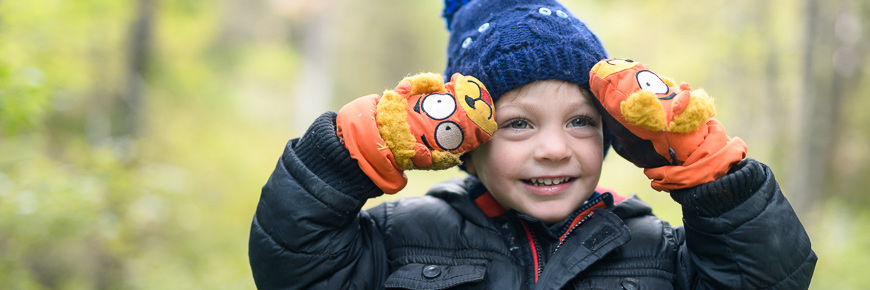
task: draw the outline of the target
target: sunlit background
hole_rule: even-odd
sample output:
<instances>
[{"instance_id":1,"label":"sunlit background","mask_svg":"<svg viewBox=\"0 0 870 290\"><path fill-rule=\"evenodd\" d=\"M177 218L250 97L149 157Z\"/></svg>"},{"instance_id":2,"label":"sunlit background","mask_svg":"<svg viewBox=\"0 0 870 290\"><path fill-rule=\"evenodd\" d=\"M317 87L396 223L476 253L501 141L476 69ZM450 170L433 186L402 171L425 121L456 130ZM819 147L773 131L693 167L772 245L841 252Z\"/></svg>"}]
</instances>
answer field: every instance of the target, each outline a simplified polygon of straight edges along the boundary
<instances>
[{"instance_id":1,"label":"sunlit background","mask_svg":"<svg viewBox=\"0 0 870 290\"><path fill-rule=\"evenodd\" d=\"M335 110L356 97L392 88L403 76L423 71L441 72L445 65L446 28L440 16L441 1L250 0L0 0L0 289L254 289L247 257L248 230L261 190L289 138L299 136L315 117L326 110ZM865 0L690 1L566 0L565 4L601 37L610 55L648 62L658 73L704 88L716 99L720 116L730 135L742 136L750 146L749 156L769 164L809 232L819 258L812 289L863 289L870 281L870 192L870 76L870 4ZM682 224L678 205L666 194L651 190L643 173L612 152L606 161L602 184L624 194L636 193L655 207L655 213L674 224ZM420 195L433 183L463 175L457 169L440 172L410 172L411 183L402 193L371 201L370 206L386 199Z\"/></svg>"}]
</instances>

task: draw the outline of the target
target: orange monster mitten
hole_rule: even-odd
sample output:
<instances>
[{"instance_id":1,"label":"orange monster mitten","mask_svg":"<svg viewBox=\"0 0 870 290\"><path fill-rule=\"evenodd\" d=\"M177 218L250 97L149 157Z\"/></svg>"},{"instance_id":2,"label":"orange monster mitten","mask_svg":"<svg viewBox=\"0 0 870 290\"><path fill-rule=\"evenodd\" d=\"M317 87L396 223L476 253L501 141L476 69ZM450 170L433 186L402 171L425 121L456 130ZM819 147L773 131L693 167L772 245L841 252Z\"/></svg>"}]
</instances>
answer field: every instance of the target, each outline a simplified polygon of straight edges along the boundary
<instances>
[{"instance_id":1,"label":"orange monster mitten","mask_svg":"<svg viewBox=\"0 0 870 290\"><path fill-rule=\"evenodd\" d=\"M492 99L483 84L473 77L454 74L449 83L444 84L440 74L422 73L402 80L395 89L385 91L383 96L371 95L359 98L344 106L338 113L336 124L338 136L362 169L380 189L389 194L397 193L408 182L403 170L412 169L440 170L459 165L461 155L490 140L497 127Z\"/></svg>"},{"instance_id":2,"label":"orange monster mitten","mask_svg":"<svg viewBox=\"0 0 870 290\"><path fill-rule=\"evenodd\" d=\"M644 172L652 181L652 188L663 191L692 187L712 181L726 174L731 166L746 157L747 146L741 138L728 138L721 123L713 118L715 111L712 99L702 90L692 90L689 84L683 83L677 85L670 79L656 75L645 64L624 59L605 59L595 65L590 72L590 88L602 110L603 118L609 130L614 134L613 147L616 152L639 167L645 168Z\"/></svg>"}]
</instances>

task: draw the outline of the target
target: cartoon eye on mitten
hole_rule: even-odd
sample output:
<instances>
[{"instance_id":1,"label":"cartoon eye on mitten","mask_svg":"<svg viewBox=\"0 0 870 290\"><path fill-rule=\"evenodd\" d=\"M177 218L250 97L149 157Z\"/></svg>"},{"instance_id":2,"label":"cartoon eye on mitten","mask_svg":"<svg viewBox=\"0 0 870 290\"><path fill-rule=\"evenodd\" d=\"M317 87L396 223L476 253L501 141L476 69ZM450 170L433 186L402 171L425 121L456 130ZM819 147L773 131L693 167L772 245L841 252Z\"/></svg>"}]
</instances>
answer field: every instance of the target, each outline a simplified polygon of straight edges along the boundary
<instances>
[{"instance_id":1,"label":"cartoon eye on mitten","mask_svg":"<svg viewBox=\"0 0 870 290\"><path fill-rule=\"evenodd\" d=\"M652 72L646 64L625 59L605 59L596 64L590 72L590 88L603 115L603 120L614 135L613 148L620 155L637 166L645 169L645 174L650 178L654 189L667 191L695 186L712 181L726 174L730 167L745 157L748 146L739 138L731 138L726 135L723 126L715 118L714 100L703 90L693 90L687 82L676 85L674 81Z\"/></svg>"},{"instance_id":2,"label":"cartoon eye on mitten","mask_svg":"<svg viewBox=\"0 0 870 290\"><path fill-rule=\"evenodd\" d=\"M461 164L459 156L490 140L496 129L493 102L485 86L474 77L454 74L446 85L439 74L423 73L404 79L392 90L385 91L383 96L371 95L359 98L346 105L340 110L336 121L337 133L353 158L357 160L362 170L386 193L397 193L408 182L403 171L410 169L441 170Z\"/></svg>"}]
</instances>

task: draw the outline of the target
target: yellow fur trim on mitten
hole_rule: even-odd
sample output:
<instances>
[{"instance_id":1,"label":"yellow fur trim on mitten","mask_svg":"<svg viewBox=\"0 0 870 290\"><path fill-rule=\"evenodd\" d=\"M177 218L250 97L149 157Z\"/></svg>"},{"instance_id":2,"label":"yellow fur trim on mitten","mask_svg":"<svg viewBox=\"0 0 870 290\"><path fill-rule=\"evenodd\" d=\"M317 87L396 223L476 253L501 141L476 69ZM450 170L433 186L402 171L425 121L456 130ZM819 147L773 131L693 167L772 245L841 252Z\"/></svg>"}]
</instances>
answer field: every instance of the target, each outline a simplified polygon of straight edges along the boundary
<instances>
[{"instance_id":1,"label":"yellow fur trim on mitten","mask_svg":"<svg viewBox=\"0 0 870 290\"><path fill-rule=\"evenodd\" d=\"M409 81L412 87L411 91L409 95L413 95L436 92L445 90L443 79L440 74L430 73L419 73L419 74L403 78L403 81Z\"/></svg>"},{"instance_id":2,"label":"yellow fur trim on mitten","mask_svg":"<svg viewBox=\"0 0 870 290\"><path fill-rule=\"evenodd\" d=\"M641 90L629 96L625 101L620 103L621 112L626 121L634 125L653 131L660 131L666 129L666 118L663 107L654 93L645 90Z\"/></svg>"},{"instance_id":3,"label":"yellow fur trim on mitten","mask_svg":"<svg viewBox=\"0 0 870 290\"><path fill-rule=\"evenodd\" d=\"M391 90L386 90L377 105L377 117L378 129L382 139L387 143L386 145L392 152L397 165L404 170L414 169L437 170L447 169L460 164L459 154L435 150L430 151L432 164L426 167L417 167L412 160L416 153L414 149L416 140L411 131L407 118L408 99ZM409 81L411 85L410 95L436 92L445 90L443 80L440 75L432 73L422 73L417 75L406 77L403 81Z\"/></svg>"},{"instance_id":4,"label":"yellow fur trim on mitten","mask_svg":"<svg viewBox=\"0 0 870 290\"><path fill-rule=\"evenodd\" d=\"M700 89L691 92L690 96L690 100L683 112L678 115L674 116L673 120L669 125L667 131L684 134L689 133L699 129L702 125L706 123L708 119L715 116L715 109L713 100L704 90Z\"/></svg>"},{"instance_id":5,"label":"yellow fur trim on mitten","mask_svg":"<svg viewBox=\"0 0 870 290\"><path fill-rule=\"evenodd\" d=\"M376 119L378 124L378 129L382 139L387 143L386 145L393 153L395 161L400 168L407 169L414 167L411 158L415 155L414 148L415 139L410 132L410 127L407 121L407 100L392 90L386 90L378 102Z\"/></svg>"}]
</instances>

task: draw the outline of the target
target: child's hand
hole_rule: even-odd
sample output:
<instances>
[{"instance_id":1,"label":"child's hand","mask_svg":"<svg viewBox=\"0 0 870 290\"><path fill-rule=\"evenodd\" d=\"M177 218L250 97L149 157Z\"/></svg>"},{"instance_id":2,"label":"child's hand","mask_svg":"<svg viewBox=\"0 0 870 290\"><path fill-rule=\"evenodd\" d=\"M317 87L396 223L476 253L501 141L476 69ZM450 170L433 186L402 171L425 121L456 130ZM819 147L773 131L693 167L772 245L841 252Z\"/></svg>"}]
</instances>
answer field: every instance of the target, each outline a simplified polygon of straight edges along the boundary
<instances>
[{"instance_id":1,"label":"child's hand","mask_svg":"<svg viewBox=\"0 0 870 290\"><path fill-rule=\"evenodd\" d=\"M475 78L458 74L453 75L450 83L444 84L439 74L423 73L403 79L395 89L385 91L383 96L371 95L359 98L346 105L339 111L336 122L338 136L365 173L387 194L396 193L404 187L407 181L403 171L407 169L417 169L438 170L452 167L461 163L459 156L490 140L497 127L492 99L483 84Z\"/></svg>"},{"instance_id":2,"label":"child's hand","mask_svg":"<svg viewBox=\"0 0 870 290\"><path fill-rule=\"evenodd\" d=\"M601 61L592 68L590 75L590 89L606 113L602 112L604 121L614 135L613 146L616 152L634 164L645 169L645 173L652 181L652 188L663 191L692 187L712 181L726 174L731 166L746 157L747 145L739 138L731 138L727 136L721 123L714 119L715 111L712 99L702 90L693 90L685 82L678 86L670 79L653 74L645 64L622 59L609 59Z\"/></svg>"}]
</instances>

